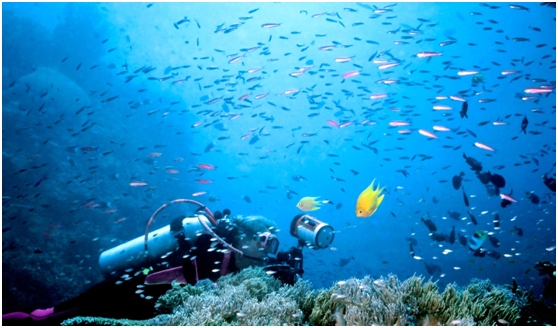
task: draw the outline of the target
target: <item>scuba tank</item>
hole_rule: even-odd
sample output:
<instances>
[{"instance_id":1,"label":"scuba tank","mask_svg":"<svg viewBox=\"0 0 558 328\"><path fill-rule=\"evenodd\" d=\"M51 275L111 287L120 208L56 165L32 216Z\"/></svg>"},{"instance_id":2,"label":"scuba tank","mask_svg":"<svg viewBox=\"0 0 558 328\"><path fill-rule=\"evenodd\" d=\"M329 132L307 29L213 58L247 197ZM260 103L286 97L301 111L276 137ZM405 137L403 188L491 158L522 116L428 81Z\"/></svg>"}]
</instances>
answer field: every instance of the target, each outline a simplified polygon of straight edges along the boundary
<instances>
[{"instance_id":1,"label":"scuba tank","mask_svg":"<svg viewBox=\"0 0 558 328\"><path fill-rule=\"evenodd\" d=\"M205 231L200 221L202 219L207 226L210 222L207 217L201 214L195 214L194 216L186 217L182 216L175 218L171 224L150 233L149 234L149 249L146 253L144 241L145 237L141 236L125 243L105 251L101 255L99 259L99 264L101 271L106 278L108 278L115 273L119 273L129 268L149 267L148 263L153 264L160 262L164 258L184 244L187 243L194 245L198 237Z\"/></svg>"}]
</instances>

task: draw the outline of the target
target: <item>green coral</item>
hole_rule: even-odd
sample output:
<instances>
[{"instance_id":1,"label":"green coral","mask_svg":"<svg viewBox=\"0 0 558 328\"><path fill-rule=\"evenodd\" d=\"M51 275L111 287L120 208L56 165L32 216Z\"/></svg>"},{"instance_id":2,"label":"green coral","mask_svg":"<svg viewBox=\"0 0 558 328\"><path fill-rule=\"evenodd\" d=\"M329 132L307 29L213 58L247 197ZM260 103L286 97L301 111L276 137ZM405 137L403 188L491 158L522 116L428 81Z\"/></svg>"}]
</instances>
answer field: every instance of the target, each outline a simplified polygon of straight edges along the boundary
<instances>
[{"instance_id":1,"label":"green coral","mask_svg":"<svg viewBox=\"0 0 558 328\"><path fill-rule=\"evenodd\" d=\"M330 289L313 290L309 281L299 279L294 286L285 285L266 273L260 268L244 270L236 274L221 277L216 284L208 280L199 282L196 286L175 286L158 299L157 305L159 313L166 313L149 320L138 321L101 318L79 317L64 321L64 325L190 325L200 326L259 325L319 325L323 326L336 325L499 325L555 323L555 314L547 314L553 311L540 300L535 300L530 292L508 286L493 285L489 280L473 279L469 285L462 287L449 283L441 294L436 282L431 280L425 281L422 276L413 276L403 281L392 275L374 280L369 276L359 279L353 278L335 283Z\"/></svg>"},{"instance_id":2,"label":"green coral","mask_svg":"<svg viewBox=\"0 0 558 328\"><path fill-rule=\"evenodd\" d=\"M147 326L161 325L163 321L164 316L159 316L154 318L146 320L140 320L118 319L107 318L99 317L77 317L65 320L60 324L63 326L71 326L75 325L84 326Z\"/></svg>"},{"instance_id":3,"label":"green coral","mask_svg":"<svg viewBox=\"0 0 558 328\"><path fill-rule=\"evenodd\" d=\"M196 295L201 295L205 290L197 286L193 286L189 285L182 286L178 284L173 284L172 288L163 295L159 297L155 306L157 313L166 314L171 314L175 308L181 305L189 296Z\"/></svg>"}]
</instances>

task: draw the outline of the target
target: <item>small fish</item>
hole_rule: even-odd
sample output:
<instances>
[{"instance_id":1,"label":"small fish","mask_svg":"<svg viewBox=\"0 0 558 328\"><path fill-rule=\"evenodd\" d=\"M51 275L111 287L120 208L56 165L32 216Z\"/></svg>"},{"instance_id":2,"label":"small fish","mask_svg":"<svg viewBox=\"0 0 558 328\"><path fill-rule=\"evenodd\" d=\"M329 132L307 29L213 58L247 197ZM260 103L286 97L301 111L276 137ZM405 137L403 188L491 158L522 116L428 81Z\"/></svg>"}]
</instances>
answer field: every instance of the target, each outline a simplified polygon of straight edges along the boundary
<instances>
[{"instance_id":1,"label":"small fish","mask_svg":"<svg viewBox=\"0 0 558 328\"><path fill-rule=\"evenodd\" d=\"M469 205L469 201L467 196L464 190L464 188L462 185L463 195L464 201L466 206L468 207Z\"/></svg>"},{"instance_id":2,"label":"small fish","mask_svg":"<svg viewBox=\"0 0 558 328\"><path fill-rule=\"evenodd\" d=\"M135 181L137 182L132 182L128 185L133 186L147 186L148 184L147 182Z\"/></svg>"},{"instance_id":3,"label":"small fish","mask_svg":"<svg viewBox=\"0 0 558 328\"><path fill-rule=\"evenodd\" d=\"M474 145L482 149L483 149L491 151L495 151L494 149L485 144L479 142L475 142Z\"/></svg>"},{"instance_id":4,"label":"small fish","mask_svg":"<svg viewBox=\"0 0 558 328\"><path fill-rule=\"evenodd\" d=\"M209 164L199 164L198 167L202 169L213 170L214 170L218 167L213 166Z\"/></svg>"},{"instance_id":5,"label":"small fish","mask_svg":"<svg viewBox=\"0 0 558 328\"><path fill-rule=\"evenodd\" d=\"M525 135L526 133L526 129L528 125L529 122L528 121L526 115L525 115L523 120L522 121L521 126L521 130L520 132L523 131Z\"/></svg>"},{"instance_id":6,"label":"small fish","mask_svg":"<svg viewBox=\"0 0 558 328\"><path fill-rule=\"evenodd\" d=\"M300 200L297 205L298 208L303 211L312 211L320 209L320 207L315 206L320 204L318 203L320 202L316 202L316 199L320 197L305 197Z\"/></svg>"},{"instance_id":7,"label":"small fish","mask_svg":"<svg viewBox=\"0 0 558 328\"><path fill-rule=\"evenodd\" d=\"M212 180L202 179L198 179L194 181L196 181L196 183L201 184L206 184L213 183L213 181Z\"/></svg>"},{"instance_id":8,"label":"small fish","mask_svg":"<svg viewBox=\"0 0 558 328\"><path fill-rule=\"evenodd\" d=\"M468 108L468 104L467 102L463 102L462 106L462 110L460 112L461 118L465 117L468 118L467 113Z\"/></svg>"}]
</instances>

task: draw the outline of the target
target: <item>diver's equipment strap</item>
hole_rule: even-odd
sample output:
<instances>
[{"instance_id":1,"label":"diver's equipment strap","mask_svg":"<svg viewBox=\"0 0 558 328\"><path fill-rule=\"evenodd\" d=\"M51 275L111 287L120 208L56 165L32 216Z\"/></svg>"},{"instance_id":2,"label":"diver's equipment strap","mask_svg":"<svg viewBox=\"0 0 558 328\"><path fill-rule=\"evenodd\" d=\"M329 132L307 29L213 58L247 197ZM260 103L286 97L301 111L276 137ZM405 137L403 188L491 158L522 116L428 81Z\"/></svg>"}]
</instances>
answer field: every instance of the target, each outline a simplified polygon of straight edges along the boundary
<instances>
[{"instance_id":1,"label":"diver's equipment strap","mask_svg":"<svg viewBox=\"0 0 558 328\"><path fill-rule=\"evenodd\" d=\"M181 283L186 284L187 282L182 272L182 266L179 267L171 268L147 275L144 282L145 285L163 284L176 283Z\"/></svg>"}]
</instances>

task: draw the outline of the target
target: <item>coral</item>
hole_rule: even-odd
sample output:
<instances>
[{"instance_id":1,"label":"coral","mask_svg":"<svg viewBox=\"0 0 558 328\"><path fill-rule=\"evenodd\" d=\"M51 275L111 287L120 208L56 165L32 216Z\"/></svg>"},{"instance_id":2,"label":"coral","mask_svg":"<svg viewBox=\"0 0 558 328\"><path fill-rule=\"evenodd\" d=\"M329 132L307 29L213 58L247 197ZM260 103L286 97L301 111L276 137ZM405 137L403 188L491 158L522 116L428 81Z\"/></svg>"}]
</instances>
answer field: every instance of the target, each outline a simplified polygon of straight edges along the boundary
<instances>
[{"instance_id":1,"label":"coral","mask_svg":"<svg viewBox=\"0 0 558 328\"><path fill-rule=\"evenodd\" d=\"M137 320L119 319L115 319L99 317L75 317L62 322L61 325L66 326L77 325L84 326L82 325L105 326L149 326L152 319L148 320Z\"/></svg>"},{"instance_id":2,"label":"coral","mask_svg":"<svg viewBox=\"0 0 558 328\"><path fill-rule=\"evenodd\" d=\"M149 320L137 321L84 317L80 317L65 321L65 325L79 324L112 325L173 325L218 326L241 325L245 326L284 325L446 325L471 326L476 325L555 324L555 313L540 300L535 300L531 293L517 287L493 285L489 280L473 279L469 285L462 287L449 283L441 294L437 285L431 278L425 282L423 276L413 276L403 281L392 275L374 280L369 275L361 279L354 278L338 282L328 289L313 290L309 281L299 280L293 286L281 285L280 281L266 274L261 268L244 270L236 274L220 278L215 285L212 281L201 281L195 286L175 286L157 301L160 313L166 313Z\"/></svg>"},{"instance_id":3,"label":"coral","mask_svg":"<svg viewBox=\"0 0 558 328\"><path fill-rule=\"evenodd\" d=\"M173 284L172 288L168 290L165 294L159 297L155 306L157 313L166 314L171 314L175 308L179 306L190 296L200 295L205 291L201 288L188 285L182 286L178 284Z\"/></svg>"}]
</instances>

